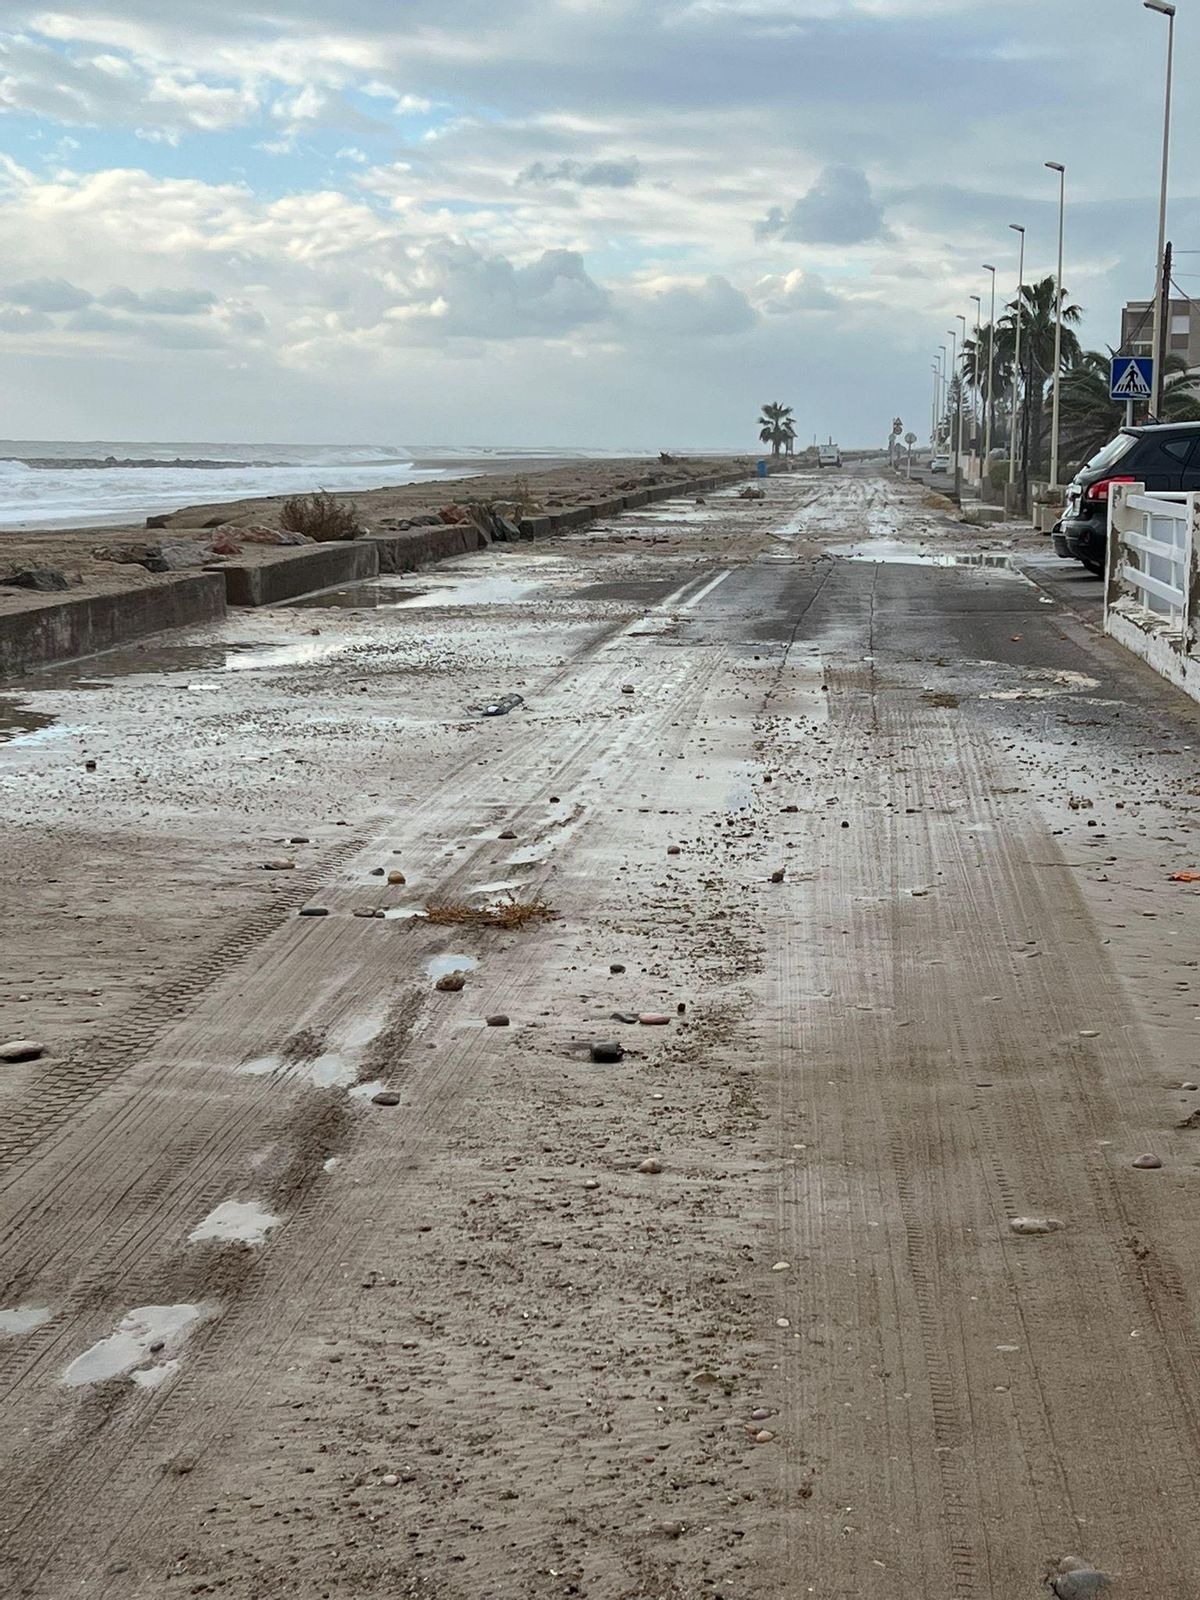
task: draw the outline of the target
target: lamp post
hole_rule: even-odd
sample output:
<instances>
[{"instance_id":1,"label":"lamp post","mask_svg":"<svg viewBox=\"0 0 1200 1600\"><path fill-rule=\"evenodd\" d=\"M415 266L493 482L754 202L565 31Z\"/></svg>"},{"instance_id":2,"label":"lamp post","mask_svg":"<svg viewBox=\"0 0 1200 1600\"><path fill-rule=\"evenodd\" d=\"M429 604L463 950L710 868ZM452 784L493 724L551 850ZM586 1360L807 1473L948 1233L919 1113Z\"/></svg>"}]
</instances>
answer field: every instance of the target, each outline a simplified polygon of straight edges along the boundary
<instances>
[{"instance_id":1,"label":"lamp post","mask_svg":"<svg viewBox=\"0 0 1200 1600\"><path fill-rule=\"evenodd\" d=\"M950 437L949 442L953 451L954 471L954 491L956 499L959 494L960 471L959 452L961 440L961 387L954 389L958 379L958 334L956 329L947 330L952 341L951 350L950 380L947 392L947 408L949 408L951 394L953 393L955 410L954 415L950 422Z\"/></svg>"},{"instance_id":2,"label":"lamp post","mask_svg":"<svg viewBox=\"0 0 1200 1600\"><path fill-rule=\"evenodd\" d=\"M1026 230L1023 225L1009 224L1010 229L1020 235L1020 251L1017 296L1015 310L1015 344L1010 428L1009 463L1009 488L1015 487L1017 450L1017 418L1019 397L1022 319L1022 300Z\"/></svg>"},{"instance_id":3,"label":"lamp post","mask_svg":"<svg viewBox=\"0 0 1200 1600\"><path fill-rule=\"evenodd\" d=\"M1153 353L1154 361L1150 407L1150 417L1157 419L1161 404L1166 336L1165 322L1169 290L1165 269L1166 227L1173 75L1173 50L1176 7L1165 0L1143 0L1145 8L1168 17L1168 39L1158 239L1155 279L1156 287L1153 326Z\"/></svg>"},{"instance_id":4,"label":"lamp post","mask_svg":"<svg viewBox=\"0 0 1200 1600\"><path fill-rule=\"evenodd\" d=\"M942 382L941 369L936 362L930 362L930 370L933 375L933 405L930 412L930 450L936 452L938 448L938 404L942 394Z\"/></svg>"},{"instance_id":5,"label":"lamp post","mask_svg":"<svg viewBox=\"0 0 1200 1600\"><path fill-rule=\"evenodd\" d=\"M977 415L976 406L981 396L980 373L980 355L982 308L981 296L973 294L969 297L975 307L974 381L975 400L972 406L972 432L974 448L972 457L977 459L981 438L981 420ZM979 478L982 487L982 473L980 469Z\"/></svg>"},{"instance_id":6,"label":"lamp post","mask_svg":"<svg viewBox=\"0 0 1200 1600\"><path fill-rule=\"evenodd\" d=\"M958 489L959 463L962 453L963 439L965 372L967 333L967 317L960 313L956 318L961 324L961 334L958 349L959 353L956 364L956 372L959 381L958 400L956 411L956 431L957 435L956 456L956 490Z\"/></svg>"},{"instance_id":7,"label":"lamp post","mask_svg":"<svg viewBox=\"0 0 1200 1600\"><path fill-rule=\"evenodd\" d=\"M947 347L939 345L941 378L939 393L939 432L941 420L948 410L948 400L946 370Z\"/></svg>"},{"instance_id":8,"label":"lamp post","mask_svg":"<svg viewBox=\"0 0 1200 1600\"><path fill-rule=\"evenodd\" d=\"M1056 283L1056 314L1051 437L1051 486L1057 489L1059 480L1060 438L1060 402L1063 322L1063 278L1065 211L1065 168L1062 163L1045 162L1047 169L1058 172L1060 191L1058 245L1058 261Z\"/></svg>"},{"instance_id":9,"label":"lamp post","mask_svg":"<svg viewBox=\"0 0 1200 1600\"><path fill-rule=\"evenodd\" d=\"M984 452L985 462L990 458L994 425L995 404L994 397L994 359L996 303L996 266L984 263L983 269L991 274L991 311L989 329L988 370Z\"/></svg>"}]
</instances>

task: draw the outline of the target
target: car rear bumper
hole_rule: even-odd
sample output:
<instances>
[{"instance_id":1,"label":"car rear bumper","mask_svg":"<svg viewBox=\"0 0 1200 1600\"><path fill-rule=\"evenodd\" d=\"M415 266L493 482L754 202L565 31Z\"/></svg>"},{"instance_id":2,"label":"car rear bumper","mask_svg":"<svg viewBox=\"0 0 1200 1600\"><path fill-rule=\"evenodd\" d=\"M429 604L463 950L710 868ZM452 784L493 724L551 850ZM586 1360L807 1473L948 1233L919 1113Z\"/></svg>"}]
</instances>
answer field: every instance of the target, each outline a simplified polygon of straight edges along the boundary
<instances>
[{"instance_id":1,"label":"car rear bumper","mask_svg":"<svg viewBox=\"0 0 1200 1600\"><path fill-rule=\"evenodd\" d=\"M1064 543L1069 556L1092 565L1103 565L1107 557L1107 516L1102 517L1064 517L1059 525L1060 532L1055 535L1056 550L1060 537Z\"/></svg>"}]
</instances>

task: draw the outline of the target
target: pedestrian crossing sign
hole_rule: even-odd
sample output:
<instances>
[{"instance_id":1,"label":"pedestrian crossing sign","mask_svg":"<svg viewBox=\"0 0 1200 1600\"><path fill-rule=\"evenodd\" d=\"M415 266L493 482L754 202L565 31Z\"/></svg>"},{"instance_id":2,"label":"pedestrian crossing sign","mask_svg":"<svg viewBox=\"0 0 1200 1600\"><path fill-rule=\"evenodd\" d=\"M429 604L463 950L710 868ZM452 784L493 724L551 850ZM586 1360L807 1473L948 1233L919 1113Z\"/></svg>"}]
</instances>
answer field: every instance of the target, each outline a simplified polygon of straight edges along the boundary
<instances>
[{"instance_id":1,"label":"pedestrian crossing sign","mask_svg":"<svg viewBox=\"0 0 1200 1600\"><path fill-rule=\"evenodd\" d=\"M1117 356L1112 358L1110 384L1110 396L1114 401L1148 402L1152 395L1153 371L1153 358Z\"/></svg>"}]
</instances>

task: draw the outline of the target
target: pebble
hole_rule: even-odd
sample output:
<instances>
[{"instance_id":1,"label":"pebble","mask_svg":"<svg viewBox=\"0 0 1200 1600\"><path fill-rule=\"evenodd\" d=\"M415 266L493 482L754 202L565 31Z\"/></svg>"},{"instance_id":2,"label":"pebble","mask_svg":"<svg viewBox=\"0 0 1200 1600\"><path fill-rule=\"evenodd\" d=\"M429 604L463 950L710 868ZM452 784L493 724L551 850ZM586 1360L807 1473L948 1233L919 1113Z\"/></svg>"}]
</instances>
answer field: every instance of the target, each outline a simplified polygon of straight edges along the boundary
<instances>
[{"instance_id":1,"label":"pebble","mask_svg":"<svg viewBox=\"0 0 1200 1600\"><path fill-rule=\"evenodd\" d=\"M608 1064L620 1062L624 1056L624 1049L618 1041L599 1041L590 1044L590 1056L593 1063Z\"/></svg>"},{"instance_id":2,"label":"pebble","mask_svg":"<svg viewBox=\"0 0 1200 1600\"><path fill-rule=\"evenodd\" d=\"M644 1013L639 1015L638 1019L641 1025L648 1026L664 1026L669 1025L671 1019L668 1015L660 1013Z\"/></svg>"},{"instance_id":3,"label":"pebble","mask_svg":"<svg viewBox=\"0 0 1200 1600\"><path fill-rule=\"evenodd\" d=\"M455 972L443 975L435 982L435 989L440 992L458 992L464 989L466 980L462 973Z\"/></svg>"},{"instance_id":4,"label":"pebble","mask_svg":"<svg viewBox=\"0 0 1200 1600\"><path fill-rule=\"evenodd\" d=\"M588 1179L584 1181L583 1186L585 1190L598 1190L600 1187L599 1181L595 1179Z\"/></svg>"},{"instance_id":5,"label":"pebble","mask_svg":"<svg viewBox=\"0 0 1200 1600\"><path fill-rule=\"evenodd\" d=\"M764 1421L770 1418L773 1413L769 1408L758 1408L752 1411L751 1416L751 1421Z\"/></svg>"},{"instance_id":6,"label":"pebble","mask_svg":"<svg viewBox=\"0 0 1200 1600\"><path fill-rule=\"evenodd\" d=\"M679 846L676 845L672 845L667 848L667 854L670 856L677 856L681 854L681 850Z\"/></svg>"},{"instance_id":7,"label":"pebble","mask_svg":"<svg viewBox=\"0 0 1200 1600\"><path fill-rule=\"evenodd\" d=\"M776 1326L782 1329L791 1328L790 1318L778 1318L776 1321Z\"/></svg>"},{"instance_id":8,"label":"pebble","mask_svg":"<svg viewBox=\"0 0 1200 1600\"><path fill-rule=\"evenodd\" d=\"M294 870L296 865L294 861L290 859L276 859L263 863L263 870L278 871Z\"/></svg>"},{"instance_id":9,"label":"pebble","mask_svg":"<svg viewBox=\"0 0 1200 1600\"><path fill-rule=\"evenodd\" d=\"M638 1020L638 1015L630 1012L617 1011L611 1014L611 1019L627 1025L637 1024Z\"/></svg>"},{"instance_id":10,"label":"pebble","mask_svg":"<svg viewBox=\"0 0 1200 1600\"><path fill-rule=\"evenodd\" d=\"M95 772L97 769L97 764L95 760L90 759L85 762L85 770L89 772Z\"/></svg>"},{"instance_id":11,"label":"pebble","mask_svg":"<svg viewBox=\"0 0 1200 1600\"><path fill-rule=\"evenodd\" d=\"M625 965L620 963L611 963L609 969L610 973L615 974L623 974L626 970Z\"/></svg>"},{"instance_id":12,"label":"pebble","mask_svg":"<svg viewBox=\"0 0 1200 1600\"><path fill-rule=\"evenodd\" d=\"M501 1028L510 1026L510 1020L508 1016L504 1014L494 1014L486 1017L486 1026Z\"/></svg>"},{"instance_id":13,"label":"pebble","mask_svg":"<svg viewBox=\"0 0 1200 1600\"><path fill-rule=\"evenodd\" d=\"M385 876L385 869L382 867L378 867L371 869L371 876Z\"/></svg>"},{"instance_id":14,"label":"pebble","mask_svg":"<svg viewBox=\"0 0 1200 1600\"><path fill-rule=\"evenodd\" d=\"M1132 1163L1135 1168L1145 1170L1159 1170L1163 1165L1162 1159L1152 1153L1144 1153L1136 1158Z\"/></svg>"},{"instance_id":15,"label":"pebble","mask_svg":"<svg viewBox=\"0 0 1200 1600\"><path fill-rule=\"evenodd\" d=\"M1182 1083L1181 1090L1188 1092L1196 1092L1200 1087L1197 1083L1191 1081Z\"/></svg>"},{"instance_id":16,"label":"pebble","mask_svg":"<svg viewBox=\"0 0 1200 1600\"><path fill-rule=\"evenodd\" d=\"M771 1270L778 1273L790 1270L791 1263L785 1261L780 1261L773 1265Z\"/></svg>"},{"instance_id":17,"label":"pebble","mask_svg":"<svg viewBox=\"0 0 1200 1600\"><path fill-rule=\"evenodd\" d=\"M631 685L624 685L621 690L622 694L631 695L635 693L635 686Z\"/></svg>"},{"instance_id":18,"label":"pebble","mask_svg":"<svg viewBox=\"0 0 1200 1600\"><path fill-rule=\"evenodd\" d=\"M660 1174L663 1170L663 1163L657 1158L651 1157L642 1161L636 1169L640 1172L648 1174Z\"/></svg>"},{"instance_id":19,"label":"pebble","mask_svg":"<svg viewBox=\"0 0 1200 1600\"><path fill-rule=\"evenodd\" d=\"M757 1432L755 1436L755 1442L759 1444L766 1444L772 1442L776 1436L774 1431L764 1429Z\"/></svg>"},{"instance_id":20,"label":"pebble","mask_svg":"<svg viewBox=\"0 0 1200 1600\"><path fill-rule=\"evenodd\" d=\"M681 1537L684 1531L684 1525L682 1522L665 1520L659 1523L659 1531L666 1537L675 1538Z\"/></svg>"},{"instance_id":21,"label":"pebble","mask_svg":"<svg viewBox=\"0 0 1200 1600\"><path fill-rule=\"evenodd\" d=\"M372 1096L372 1102L377 1105L389 1107L401 1104L400 1094L390 1091L381 1091Z\"/></svg>"},{"instance_id":22,"label":"pebble","mask_svg":"<svg viewBox=\"0 0 1200 1600\"><path fill-rule=\"evenodd\" d=\"M328 909L321 907L303 907L298 914L302 917L324 917L329 915Z\"/></svg>"},{"instance_id":23,"label":"pebble","mask_svg":"<svg viewBox=\"0 0 1200 1600\"><path fill-rule=\"evenodd\" d=\"M387 874L387 880L390 885L403 885L407 882L405 874L398 870L393 870Z\"/></svg>"},{"instance_id":24,"label":"pebble","mask_svg":"<svg viewBox=\"0 0 1200 1600\"><path fill-rule=\"evenodd\" d=\"M13 1040L0 1045L0 1061L14 1063L35 1060L45 1054L46 1048L42 1043L31 1040Z\"/></svg>"},{"instance_id":25,"label":"pebble","mask_svg":"<svg viewBox=\"0 0 1200 1600\"><path fill-rule=\"evenodd\" d=\"M1099 1030L1089 1029L1079 1029L1079 1036L1082 1038L1098 1038L1100 1035Z\"/></svg>"},{"instance_id":26,"label":"pebble","mask_svg":"<svg viewBox=\"0 0 1200 1600\"><path fill-rule=\"evenodd\" d=\"M717 1384L720 1380L718 1374L708 1369L701 1369L692 1375L691 1382L702 1387L707 1387Z\"/></svg>"},{"instance_id":27,"label":"pebble","mask_svg":"<svg viewBox=\"0 0 1200 1600\"><path fill-rule=\"evenodd\" d=\"M784 882L785 878L785 869L780 868L773 871L769 881L774 884L780 884Z\"/></svg>"},{"instance_id":28,"label":"pebble","mask_svg":"<svg viewBox=\"0 0 1200 1600\"><path fill-rule=\"evenodd\" d=\"M518 836L516 832L510 829L502 832L498 836L500 840L511 841L516 840Z\"/></svg>"},{"instance_id":29,"label":"pebble","mask_svg":"<svg viewBox=\"0 0 1200 1600\"><path fill-rule=\"evenodd\" d=\"M1065 1225L1058 1219L1047 1217L1019 1217L1010 1220L1009 1226L1013 1233L1024 1236L1045 1235L1062 1229Z\"/></svg>"},{"instance_id":30,"label":"pebble","mask_svg":"<svg viewBox=\"0 0 1200 1600\"><path fill-rule=\"evenodd\" d=\"M384 914L381 910L366 908L361 908L354 911L353 916L357 918L370 919L382 918Z\"/></svg>"},{"instance_id":31,"label":"pebble","mask_svg":"<svg viewBox=\"0 0 1200 1600\"><path fill-rule=\"evenodd\" d=\"M1061 1600L1090 1600L1109 1587L1112 1581L1109 1576L1075 1557L1066 1557L1057 1564L1057 1574L1050 1577L1049 1581L1052 1592Z\"/></svg>"},{"instance_id":32,"label":"pebble","mask_svg":"<svg viewBox=\"0 0 1200 1600\"><path fill-rule=\"evenodd\" d=\"M294 836L290 838L288 842L295 845L298 844L306 844L310 842L309 836Z\"/></svg>"},{"instance_id":33,"label":"pebble","mask_svg":"<svg viewBox=\"0 0 1200 1600\"><path fill-rule=\"evenodd\" d=\"M793 814L798 813L799 809L798 805L791 804L783 807L783 812L786 814Z\"/></svg>"},{"instance_id":34,"label":"pebble","mask_svg":"<svg viewBox=\"0 0 1200 1600\"><path fill-rule=\"evenodd\" d=\"M397 1486L400 1481L399 1476L394 1473L386 1473L381 1477L381 1482L384 1486L391 1487Z\"/></svg>"}]
</instances>

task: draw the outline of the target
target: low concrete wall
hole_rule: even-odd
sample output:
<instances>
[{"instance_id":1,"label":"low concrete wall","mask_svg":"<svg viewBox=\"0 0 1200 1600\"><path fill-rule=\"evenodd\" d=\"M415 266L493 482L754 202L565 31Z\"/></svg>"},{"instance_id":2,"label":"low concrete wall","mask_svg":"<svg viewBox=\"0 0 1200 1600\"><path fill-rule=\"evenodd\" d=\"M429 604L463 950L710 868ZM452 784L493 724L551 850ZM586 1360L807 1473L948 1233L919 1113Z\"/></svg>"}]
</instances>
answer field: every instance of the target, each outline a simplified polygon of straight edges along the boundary
<instances>
[{"instance_id":1,"label":"low concrete wall","mask_svg":"<svg viewBox=\"0 0 1200 1600\"><path fill-rule=\"evenodd\" d=\"M1177 631L1141 608L1124 600L1106 608L1105 631L1169 682L1187 693L1193 700L1200 701L1200 662L1184 650Z\"/></svg>"},{"instance_id":2,"label":"low concrete wall","mask_svg":"<svg viewBox=\"0 0 1200 1600\"><path fill-rule=\"evenodd\" d=\"M486 548L488 540L473 523L435 526L389 533L368 534L366 541L376 546L378 553L378 571L387 574L409 572L427 564Z\"/></svg>"},{"instance_id":3,"label":"low concrete wall","mask_svg":"<svg viewBox=\"0 0 1200 1600\"><path fill-rule=\"evenodd\" d=\"M225 576L218 571L178 575L138 589L87 595L46 595L43 603L0 614L0 674L11 675L38 666L93 654L130 640L170 629L218 620L226 614Z\"/></svg>"},{"instance_id":4,"label":"low concrete wall","mask_svg":"<svg viewBox=\"0 0 1200 1600\"><path fill-rule=\"evenodd\" d=\"M368 580L380 572L380 555L374 540L363 540L271 551L256 563L231 562L223 568L228 603L233 606L252 607L274 604L322 589Z\"/></svg>"}]
</instances>

